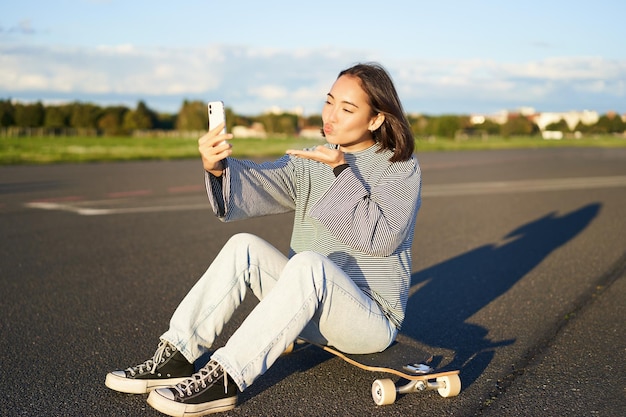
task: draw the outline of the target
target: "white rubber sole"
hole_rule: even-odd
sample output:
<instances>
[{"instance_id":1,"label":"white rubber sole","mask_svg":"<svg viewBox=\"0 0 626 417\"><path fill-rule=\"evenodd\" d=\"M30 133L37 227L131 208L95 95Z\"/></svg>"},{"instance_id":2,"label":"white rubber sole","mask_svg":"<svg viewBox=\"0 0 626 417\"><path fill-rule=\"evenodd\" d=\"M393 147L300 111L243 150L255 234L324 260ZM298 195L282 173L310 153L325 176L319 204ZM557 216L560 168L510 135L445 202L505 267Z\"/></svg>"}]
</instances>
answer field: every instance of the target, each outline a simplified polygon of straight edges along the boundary
<instances>
[{"instance_id":1,"label":"white rubber sole","mask_svg":"<svg viewBox=\"0 0 626 417\"><path fill-rule=\"evenodd\" d=\"M220 412L231 410L235 408L237 401L237 395L232 397L201 404L184 404L165 398L156 391L152 391L148 397L147 403L160 412L173 417L198 417Z\"/></svg>"},{"instance_id":2,"label":"white rubber sole","mask_svg":"<svg viewBox=\"0 0 626 417\"><path fill-rule=\"evenodd\" d=\"M149 380L143 379L131 379L119 376L113 373L108 373L106 377L105 384L110 389L121 392L133 394L143 394L148 393L155 389L173 386L189 378L188 377L161 379L153 379Z\"/></svg>"}]
</instances>

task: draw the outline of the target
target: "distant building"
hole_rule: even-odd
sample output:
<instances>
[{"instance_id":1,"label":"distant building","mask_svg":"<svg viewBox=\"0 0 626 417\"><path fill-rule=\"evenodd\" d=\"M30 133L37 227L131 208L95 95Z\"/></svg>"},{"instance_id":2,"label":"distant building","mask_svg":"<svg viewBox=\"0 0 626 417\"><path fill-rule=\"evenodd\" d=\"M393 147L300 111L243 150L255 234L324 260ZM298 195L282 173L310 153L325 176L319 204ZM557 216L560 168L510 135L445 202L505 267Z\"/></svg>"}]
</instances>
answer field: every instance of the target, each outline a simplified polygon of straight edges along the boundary
<instances>
[{"instance_id":1,"label":"distant building","mask_svg":"<svg viewBox=\"0 0 626 417\"><path fill-rule=\"evenodd\" d=\"M488 115L484 115L476 114L470 116L470 122L474 125L482 124L488 121L501 125L506 123L508 121L510 114L508 110L503 110L496 113Z\"/></svg>"},{"instance_id":2,"label":"distant building","mask_svg":"<svg viewBox=\"0 0 626 417\"><path fill-rule=\"evenodd\" d=\"M542 138L548 140L560 140L564 138L563 132L559 131L552 131L544 130L540 133L542 134Z\"/></svg>"},{"instance_id":3,"label":"distant building","mask_svg":"<svg viewBox=\"0 0 626 417\"><path fill-rule=\"evenodd\" d=\"M488 120L498 124L504 124L512 117L521 115L530 119L537 125L540 131L545 131L548 125L564 120L571 131L575 130L579 123L587 125L592 125L598 122L599 118L598 112L586 110L582 111L556 112L549 112L537 113L533 107L523 107L514 112L503 110L491 115L482 115L478 114L470 116L470 122L475 125L481 124ZM551 134L547 134L552 139L558 139Z\"/></svg>"},{"instance_id":4,"label":"distant building","mask_svg":"<svg viewBox=\"0 0 626 417\"><path fill-rule=\"evenodd\" d=\"M257 122L253 123L251 127L241 126L234 126L232 129L232 133L235 137L244 138L256 138L263 139L267 138L267 134L263 125L263 124Z\"/></svg>"},{"instance_id":5,"label":"distant building","mask_svg":"<svg viewBox=\"0 0 626 417\"><path fill-rule=\"evenodd\" d=\"M557 123L563 120L565 121L571 131L575 130L579 123L587 125L592 125L598 122L599 118L599 114L595 111L583 110L585 111L555 112L548 112L536 114L533 119L541 131L545 130L547 126L553 123Z\"/></svg>"},{"instance_id":6,"label":"distant building","mask_svg":"<svg viewBox=\"0 0 626 417\"><path fill-rule=\"evenodd\" d=\"M300 130L299 135L300 137L314 139L323 139L323 138L320 127L305 127Z\"/></svg>"}]
</instances>

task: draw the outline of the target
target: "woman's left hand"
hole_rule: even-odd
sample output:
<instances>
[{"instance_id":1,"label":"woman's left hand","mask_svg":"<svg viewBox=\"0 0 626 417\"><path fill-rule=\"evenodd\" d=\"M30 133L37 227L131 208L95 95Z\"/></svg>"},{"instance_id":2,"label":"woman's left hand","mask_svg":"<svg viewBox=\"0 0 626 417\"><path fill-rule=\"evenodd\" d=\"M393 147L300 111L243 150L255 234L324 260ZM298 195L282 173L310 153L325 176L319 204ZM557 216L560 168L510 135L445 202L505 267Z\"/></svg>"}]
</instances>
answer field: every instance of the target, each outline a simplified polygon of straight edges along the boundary
<instances>
[{"instance_id":1,"label":"woman's left hand","mask_svg":"<svg viewBox=\"0 0 626 417\"><path fill-rule=\"evenodd\" d=\"M291 149L286 151L287 154L302 158L308 159L320 162L328 165L332 168L346 163L343 152L339 149L331 149L321 145L312 150L293 150Z\"/></svg>"}]
</instances>

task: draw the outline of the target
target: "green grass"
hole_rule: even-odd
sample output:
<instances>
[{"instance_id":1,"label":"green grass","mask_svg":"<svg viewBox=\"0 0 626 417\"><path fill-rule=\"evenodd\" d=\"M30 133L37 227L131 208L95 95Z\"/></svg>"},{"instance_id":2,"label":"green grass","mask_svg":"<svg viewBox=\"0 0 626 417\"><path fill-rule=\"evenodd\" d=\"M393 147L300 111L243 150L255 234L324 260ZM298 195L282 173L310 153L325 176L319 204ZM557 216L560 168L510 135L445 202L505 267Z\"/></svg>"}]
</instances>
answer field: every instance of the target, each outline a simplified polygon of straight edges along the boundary
<instances>
[{"instance_id":1,"label":"green grass","mask_svg":"<svg viewBox=\"0 0 626 417\"><path fill-rule=\"evenodd\" d=\"M197 138L151 138L111 137L69 137L34 137L0 138L0 165L19 164L38 164L72 162L118 161L195 158L199 157ZM266 140L252 139L234 139L232 143L234 156L244 158L275 156L283 154L286 149L296 147L313 146L322 142L314 140L290 139L270 139Z\"/></svg>"},{"instance_id":2,"label":"green grass","mask_svg":"<svg viewBox=\"0 0 626 417\"><path fill-rule=\"evenodd\" d=\"M193 141L180 139L141 139L117 137L34 137L0 138L0 164L36 164L66 162L78 162L143 159L152 159L166 155L170 158L181 158L190 156L195 149Z\"/></svg>"},{"instance_id":3,"label":"green grass","mask_svg":"<svg viewBox=\"0 0 626 417\"><path fill-rule=\"evenodd\" d=\"M518 137L505 138L501 137L491 137L484 139L453 140L449 139L427 140L419 140L415 143L417 151L439 151L462 150L506 149L577 147L601 147L605 148L626 147L626 136L600 135L602 136L591 136L578 139L570 138L559 140L545 140L538 136Z\"/></svg>"},{"instance_id":4,"label":"green grass","mask_svg":"<svg viewBox=\"0 0 626 417\"><path fill-rule=\"evenodd\" d=\"M142 138L120 137L71 137L38 137L0 138L0 165L25 164L39 164L68 162L72 163L81 162L167 159L198 158L197 138L158 138L154 137ZM434 140L416 140L416 152L458 150L501 149L577 146L582 147L626 147L626 137L601 136L581 139L545 140L538 137L473 139L463 140L440 139ZM282 155L286 149L308 147L320 144L320 140L295 138L243 139L234 138L232 142L233 146L233 156L241 158L272 158Z\"/></svg>"}]
</instances>

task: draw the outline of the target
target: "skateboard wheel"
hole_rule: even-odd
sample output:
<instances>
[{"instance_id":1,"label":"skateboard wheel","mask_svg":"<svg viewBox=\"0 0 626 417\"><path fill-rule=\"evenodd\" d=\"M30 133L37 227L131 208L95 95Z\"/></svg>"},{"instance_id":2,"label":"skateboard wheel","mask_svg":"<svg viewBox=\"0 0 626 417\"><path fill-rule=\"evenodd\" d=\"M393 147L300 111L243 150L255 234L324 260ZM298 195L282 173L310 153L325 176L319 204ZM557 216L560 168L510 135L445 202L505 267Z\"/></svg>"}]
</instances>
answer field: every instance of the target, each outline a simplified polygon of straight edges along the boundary
<instances>
[{"instance_id":1,"label":"skateboard wheel","mask_svg":"<svg viewBox=\"0 0 626 417\"><path fill-rule=\"evenodd\" d=\"M383 379L379 380L375 380L372 385L372 395L374 402L378 405L385 405L394 404L396 397L396 388L394 382L390 379Z\"/></svg>"},{"instance_id":2,"label":"skateboard wheel","mask_svg":"<svg viewBox=\"0 0 626 417\"><path fill-rule=\"evenodd\" d=\"M451 397L456 396L460 393L461 389L461 383L459 375L450 375L448 376L439 377L435 380L442 386L438 389L438 393L443 397Z\"/></svg>"}]
</instances>

